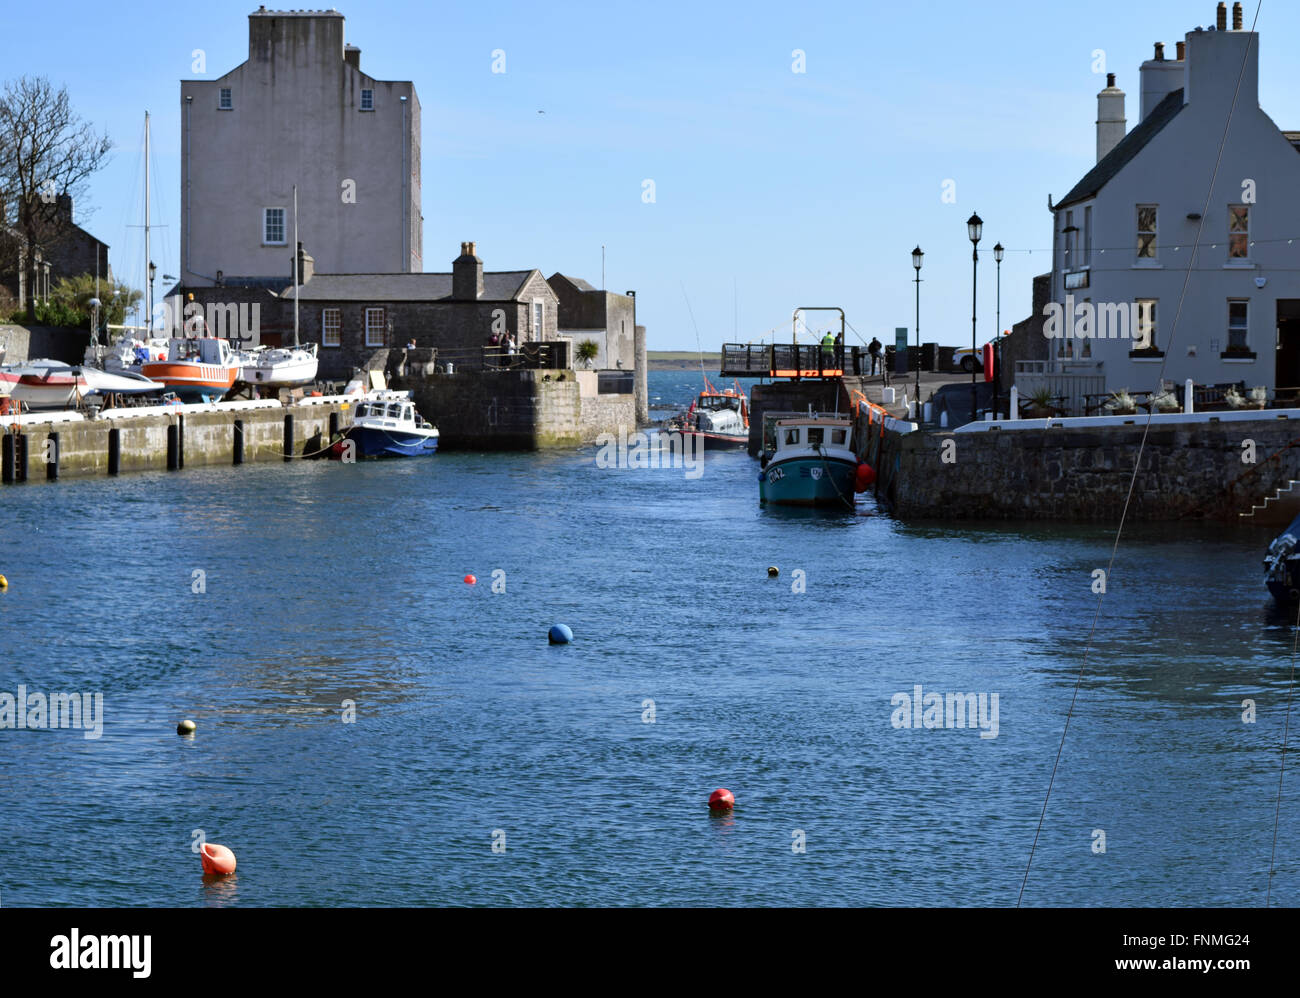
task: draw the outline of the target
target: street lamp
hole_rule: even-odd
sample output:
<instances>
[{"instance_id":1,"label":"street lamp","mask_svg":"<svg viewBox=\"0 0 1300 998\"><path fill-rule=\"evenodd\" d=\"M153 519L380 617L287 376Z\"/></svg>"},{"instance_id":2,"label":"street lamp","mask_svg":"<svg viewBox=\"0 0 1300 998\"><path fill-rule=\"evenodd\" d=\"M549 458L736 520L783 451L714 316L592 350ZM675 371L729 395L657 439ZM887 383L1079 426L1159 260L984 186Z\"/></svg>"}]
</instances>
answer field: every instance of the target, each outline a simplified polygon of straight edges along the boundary
<instances>
[{"instance_id":1,"label":"street lamp","mask_svg":"<svg viewBox=\"0 0 1300 998\"><path fill-rule=\"evenodd\" d=\"M87 302L92 309L92 330L91 343L98 347L100 344L99 311L101 304L99 297L93 297Z\"/></svg>"},{"instance_id":2,"label":"street lamp","mask_svg":"<svg viewBox=\"0 0 1300 998\"><path fill-rule=\"evenodd\" d=\"M912 264L916 273L915 279L916 291L916 318L915 323L918 353L917 358L916 383L915 393L916 403L915 418L919 427L922 418L920 377L921 369L921 344L919 332L919 287L920 279L919 274L922 266L923 252L918 245L912 252Z\"/></svg>"},{"instance_id":3,"label":"street lamp","mask_svg":"<svg viewBox=\"0 0 1300 998\"><path fill-rule=\"evenodd\" d=\"M976 305L978 250L978 244L982 236L982 227L983 223L978 214L974 213L967 222L968 230L968 236L973 245L972 258L973 263L972 272L972 361L977 355L976 332ZM971 422L975 421L977 417L977 397L975 367L973 362L971 373Z\"/></svg>"},{"instance_id":4,"label":"street lamp","mask_svg":"<svg viewBox=\"0 0 1300 998\"><path fill-rule=\"evenodd\" d=\"M157 269L154 263L150 261L148 266L149 288L149 297L148 306L149 314L146 325L152 333L152 316L154 289L154 285Z\"/></svg>"},{"instance_id":5,"label":"street lamp","mask_svg":"<svg viewBox=\"0 0 1300 998\"><path fill-rule=\"evenodd\" d=\"M997 266L997 286L996 323L995 336L993 340L994 350L993 356L994 362L993 371L994 375L993 384L993 407L994 419L998 418L999 383L1001 372L1001 339L1000 316L1000 265L1004 257L1004 248L998 241L994 248L994 256Z\"/></svg>"}]
</instances>

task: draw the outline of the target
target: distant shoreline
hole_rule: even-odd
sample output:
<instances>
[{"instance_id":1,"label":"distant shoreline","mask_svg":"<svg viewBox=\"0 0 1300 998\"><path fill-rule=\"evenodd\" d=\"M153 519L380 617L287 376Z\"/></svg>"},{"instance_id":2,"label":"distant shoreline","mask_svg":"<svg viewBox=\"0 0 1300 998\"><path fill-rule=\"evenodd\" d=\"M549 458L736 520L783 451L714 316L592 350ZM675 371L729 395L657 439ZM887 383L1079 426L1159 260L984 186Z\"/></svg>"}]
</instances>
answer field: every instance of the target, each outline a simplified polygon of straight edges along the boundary
<instances>
[{"instance_id":1,"label":"distant shoreline","mask_svg":"<svg viewBox=\"0 0 1300 998\"><path fill-rule=\"evenodd\" d=\"M647 362L648 370L698 370L701 363L701 356L698 352L688 351L647 351ZM707 353L703 353L703 362L706 373L715 374L720 368L721 360L720 353Z\"/></svg>"}]
</instances>

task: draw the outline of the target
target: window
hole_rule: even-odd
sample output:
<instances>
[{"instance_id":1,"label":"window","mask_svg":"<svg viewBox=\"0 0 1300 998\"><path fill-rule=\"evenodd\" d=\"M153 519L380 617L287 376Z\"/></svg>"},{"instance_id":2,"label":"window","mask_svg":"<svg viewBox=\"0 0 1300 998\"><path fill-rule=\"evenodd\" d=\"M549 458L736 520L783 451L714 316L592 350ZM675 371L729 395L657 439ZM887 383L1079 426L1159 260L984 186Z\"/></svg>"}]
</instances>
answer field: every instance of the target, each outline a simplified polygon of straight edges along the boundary
<instances>
[{"instance_id":1,"label":"window","mask_svg":"<svg viewBox=\"0 0 1300 998\"><path fill-rule=\"evenodd\" d=\"M1077 262L1077 239L1078 231L1074 224L1072 211L1067 211L1065 217L1066 223L1063 233L1064 239L1063 243L1064 253L1063 269L1067 271L1075 269Z\"/></svg>"},{"instance_id":2,"label":"window","mask_svg":"<svg viewBox=\"0 0 1300 998\"><path fill-rule=\"evenodd\" d=\"M1137 255L1139 259L1157 259L1157 205L1137 205Z\"/></svg>"},{"instance_id":3,"label":"window","mask_svg":"<svg viewBox=\"0 0 1300 998\"><path fill-rule=\"evenodd\" d=\"M322 311L322 345L329 347L336 347L341 345L341 310L336 308L327 308Z\"/></svg>"},{"instance_id":4,"label":"window","mask_svg":"<svg viewBox=\"0 0 1300 998\"><path fill-rule=\"evenodd\" d=\"M1079 262L1080 266L1085 266L1090 265L1091 259L1092 237L1092 206L1085 206L1084 213L1084 245L1082 258Z\"/></svg>"},{"instance_id":5,"label":"window","mask_svg":"<svg viewBox=\"0 0 1300 998\"><path fill-rule=\"evenodd\" d=\"M1227 352L1248 352L1247 336L1248 330L1248 308L1249 302L1245 300L1228 300L1228 335Z\"/></svg>"},{"instance_id":6,"label":"window","mask_svg":"<svg viewBox=\"0 0 1300 998\"><path fill-rule=\"evenodd\" d=\"M281 207L264 208L264 230L263 243L273 245L285 245L285 209Z\"/></svg>"},{"instance_id":7,"label":"window","mask_svg":"<svg viewBox=\"0 0 1300 998\"><path fill-rule=\"evenodd\" d=\"M230 110L233 108L232 99L232 92L231 88L220 88L219 93L219 109L224 110Z\"/></svg>"},{"instance_id":8,"label":"window","mask_svg":"<svg viewBox=\"0 0 1300 998\"><path fill-rule=\"evenodd\" d=\"M539 341L543 340L544 324L544 303L536 300L533 304L533 336L534 340Z\"/></svg>"},{"instance_id":9,"label":"window","mask_svg":"<svg viewBox=\"0 0 1300 998\"><path fill-rule=\"evenodd\" d=\"M381 307L368 307L365 311L365 344L369 347L381 347L386 345L386 322L385 309Z\"/></svg>"},{"instance_id":10,"label":"window","mask_svg":"<svg viewBox=\"0 0 1300 998\"><path fill-rule=\"evenodd\" d=\"M1156 340L1157 327L1156 323L1157 305L1157 300L1151 299L1138 299L1136 303L1137 307L1137 323L1134 332L1134 350L1157 351Z\"/></svg>"},{"instance_id":11,"label":"window","mask_svg":"<svg viewBox=\"0 0 1300 998\"><path fill-rule=\"evenodd\" d=\"M1228 255L1230 259L1246 259L1249 255L1249 205L1229 205L1228 212Z\"/></svg>"},{"instance_id":12,"label":"window","mask_svg":"<svg viewBox=\"0 0 1300 998\"><path fill-rule=\"evenodd\" d=\"M790 429L786 431L785 442L788 445L797 445L799 442L799 429Z\"/></svg>"},{"instance_id":13,"label":"window","mask_svg":"<svg viewBox=\"0 0 1300 998\"><path fill-rule=\"evenodd\" d=\"M845 445L846 441L846 435L847 431L842 429L834 429L832 432L832 443L836 445Z\"/></svg>"},{"instance_id":14,"label":"window","mask_svg":"<svg viewBox=\"0 0 1300 998\"><path fill-rule=\"evenodd\" d=\"M360 110L365 111L374 111L374 90L369 88L363 88L360 93Z\"/></svg>"}]
</instances>

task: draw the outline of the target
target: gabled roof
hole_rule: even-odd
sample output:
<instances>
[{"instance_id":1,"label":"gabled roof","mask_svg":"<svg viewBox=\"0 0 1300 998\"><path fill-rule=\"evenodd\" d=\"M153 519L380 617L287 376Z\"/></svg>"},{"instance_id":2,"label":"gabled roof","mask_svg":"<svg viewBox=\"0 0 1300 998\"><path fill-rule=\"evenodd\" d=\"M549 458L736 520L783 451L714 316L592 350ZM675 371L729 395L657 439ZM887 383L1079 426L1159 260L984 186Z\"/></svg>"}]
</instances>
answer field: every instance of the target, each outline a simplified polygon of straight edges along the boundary
<instances>
[{"instance_id":1,"label":"gabled roof","mask_svg":"<svg viewBox=\"0 0 1300 998\"><path fill-rule=\"evenodd\" d=\"M451 298L453 281L450 273L314 274L299 288L299 301L359 301L372 302L395 301L434 301ZM517 301L533 270L507 272L487 272L483 273L484 291L479 301ZM293 298L293 286L289 285L280 292L282 297Z\"/></svg>"},{"instance_id":2,"label":"gabled roof","mask_svg":"<svg viewBox=\"0 0 1300 998\"><path fill-rule=\"evenodd\" d=\"M1053 207L1059 209L1091 198L1142 150L1184 107L1183 96L1184 92L1181 88L1170 93L1071 189L1064 199Z\"/></svg>"},{"instance_id":3,"label":"gabled roof","mask_svg":"<svg viewBox=\"0 0 1300 998\"><path fill-rule=\"evenodd\" d=\"M588 292L597 290L588 282L580 278L574 278L564 274L557 272L548 279L548 283L554 282L558 279L562 279L566 281L579 291Z\"/></svg>"}]
</instances>

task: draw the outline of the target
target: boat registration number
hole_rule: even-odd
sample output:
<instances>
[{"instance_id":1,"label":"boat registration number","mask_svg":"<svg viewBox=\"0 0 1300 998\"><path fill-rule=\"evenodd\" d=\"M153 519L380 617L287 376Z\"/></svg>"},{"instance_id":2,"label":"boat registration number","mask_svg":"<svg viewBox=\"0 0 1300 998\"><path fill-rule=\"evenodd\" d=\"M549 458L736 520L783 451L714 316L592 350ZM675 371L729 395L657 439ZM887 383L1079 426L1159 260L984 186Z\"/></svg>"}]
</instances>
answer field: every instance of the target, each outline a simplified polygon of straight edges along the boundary
<instances>
[{"instance_id":1,"label":"boat registration number","mask_svg":"<svg viewBox=\"0 0 1300 998\"><path fill-rule=\"evenodd\" d=\"M769 481L774 482L782 480L784 477L784 470L779 467L770 469L767 473L767 477Z\"/></svg>"}]
</instances>

